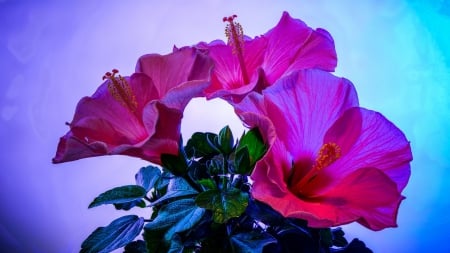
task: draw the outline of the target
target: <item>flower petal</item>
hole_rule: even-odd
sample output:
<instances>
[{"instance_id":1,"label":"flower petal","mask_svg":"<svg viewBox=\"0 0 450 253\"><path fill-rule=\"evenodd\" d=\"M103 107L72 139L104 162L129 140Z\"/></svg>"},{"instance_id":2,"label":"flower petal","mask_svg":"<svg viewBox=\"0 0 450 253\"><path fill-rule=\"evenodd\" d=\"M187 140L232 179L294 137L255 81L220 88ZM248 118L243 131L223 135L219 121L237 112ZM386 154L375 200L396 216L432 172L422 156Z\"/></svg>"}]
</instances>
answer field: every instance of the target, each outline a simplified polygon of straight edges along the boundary
<instances>
[{"instance_id":1,"label":"flower petal","mask_svg":"<svg viewBox=\"0 0 450 253\"><path fill-rule=\"evenodd\" d=\"M322 141L326 131L342 113L349 108L358 105L358 101L356 92L351 82L343 78L338 78L327 72L313 69L309 69L295 72L291 75L281 79L263 92L267 117L271 119L276 130L277 136L286 146L286 147L293 156L295 160L305 157L314 157L322 145ZM262 108L261 113L265 113Z\"/></svg>"},{"instance_id":2,"label":"flower petal","mask_svg":"<svg viewBox=\"0 0 450 253\"><path fill-rule=\"evenodd\" d=\"M409 164L412 159L412 155L410 145L403 132L379 113L369 110L361 108L351 108L340 117L327 132L324 138L324 143L334 142L342 148L342 156L326 169L326 173L331 173L335 176L329 176L332 178L345 175L361 168L370 167L379 169L385 173L393 180L397 183L400 193L408 182L410 175L410 168Z\"/></svg>"},{"instance_id":3,"label":"flower petal","mask_svg":"<svg viewBox=\"0 0 450 253\"><path fill-rule=\"evenodd\" d=\"M323 228L347 224L356 221L373 230L380 230L389 227L397 227L396 220L398 208L400 203L404 198L397 190L396 184L386 175L379 170L372 168L366 168L355 171L342 180L333 188L328 192L314 198L300 198L288 190L283 179L282 171L281 167L272 161L264 163L260 163L252 176L255 181L251 192L253 197L269 205L285 217L297 218L307 220L310 227ZM283 164L284 158L277 160L277 164ZM285 161L283 167L289 166Z\"/></svg>"},{"instance_id":4,"label":"flower petal","mask_svg":"<svg viewBox=\"0 0 450 253\"><path fill-rule=\"evenodd\" d=\"M195 49L187 47L175 51L168 55L150 55L144 56L138 61L137 68L140 73L133 74L130 78L114 77L102 84L92 96L83 98L78 104L73 120L70 124L70 131L61 139L53 163L64 162L93 156L119 154L134 156L156 163L160 163L160 155L163 153L178 154L178 143L180 136L180 130L181 120L185 106L193 97L201 95L204 88L208 85L210 68L213 64L208 57Z\"/></svg>"},{"instance_id":5,"label":"flower petal","mask_svg":"<svg viewBox=\"0 0 450 253\"><path fill-rule=\"evenodd\" d=\"M193 81L189 81L171 89L160 101L169 107L178 109L179 110L184 111L184 109L193 97L199 97L203 96L203 92L205 88L209 85L209 82L202 80L195 80Z\"/></svg>"},{"instance_id":6,"label":"flower petal","mask_svg":"<svg viewBox=\"0 0 450 253\"><path fill-rule=\"evenodd\" d=\"M141 158L157 164L161 164L160 158L161 154L178 154L178 145L180 138L180 130L181 120L183 116L183 111L169 107L159 101L151 101L146 107L143 113L144 125L151 138L149 138L144 142L140 143L134 147L129 149L122 154L124 154Z\"/></svg>"},{"instance_id":7,"label":"flower petal","mask_svg":"<svg viewBox=\"0 0 450 253\"><path fill-rule=\"evenodd\" d=\"M205 91L206 98L211 99L217 97L227 98L230 95L234 94L241 95L247 93L253 89L257 82L259 74L258 73L258 69L261 65L263 61L263 57L267 42L265 38L258 37L254 39L244 41L244 48L243 53L246 71L250 78L249 83L245 83L238 57L233 53L232 48L224 43L220 44L216 41L211 43L208 45L203 44L201 47L208 47L208 55L214 60L214 67L211 79L212 81L210 86Z\"/></svg>"},{"instance_id":8,"label":"flower petal","mask_svg":"<svg viewBox=\"0 0 450 253\"><path fill-rule=\"evenodd\" d=\"M107 153L107 146L102 142L94 142L88 143L83 140L81 140L74 136L72 132L68 132L66 135L60 138L55 156L52 160L53 163L60 163L79 159L89 157L93 157L103 155Z\"/></svg>"},{"instance_id":9,"label":"flower petal","mask_svg":"<svg viewBox=\"0 0 450 253\"><path fill-rule=\"evenodd\" d=\"M302 69L313 68L319 68L328 71L334 71L337 63L337 58L333 40L331 36L326 30L322 29L314 30L306 25L302 20L291 18L288 12L284 12L282 17L277 25L271 30L264 35L268 40L267 47L262 67L266 74L269 83L273 83L285 73L289 69L290 72Z\"/></svg>"},{"instance_id":10,"label":"flower petal","mask_svg":"<svg viewBox=\"0 0 450 253\"><path fill-rule=\"evenodd\" d=\"M141 72L151 77L158 92L159 98L163 97L172 89L187 81L198 80L208 81L210 69L212 68L212 63L211 59L196 49L191 47L184 47L173 52L173 53L166 55L151 54L142 56L138 61L136 68L136 72Z\"/></svg>"},{"instance_id":11,"label":"flower petal","mask_svg":"<svg viewBox=\"0 0 450 253\"><path fill-rule=\"evenodd\" d=\"M287 187L286 180L292 165L290 162L291 158L283 144L279 141L275 141L270 147L264 158L257 163L251 177L254 182L253 183L251 193L253 197L266 203L271 204L270 202L265 202L266 198L269 199L276 197L283 197L290 192Z\"/></svg>"},{"instance_id":12,"label":"flower petal","mask_svg":"<svg viewBox=\"0 0 450 253\"><path fill-rule=\"evenodd\" d=\"M211 85L205 90L205 94L208 99L220 97L232 103L239 102L245 94L255 90L259 92L272 84L282 77L298 70L313 68L317 68L328 71L334 71L337 63L337 58L332 37L328 32L322 29L314 30L306 25L303 21L296 19L292 19L287 12L284 12L282 17L277 25L265 34L261 36L245 40L243 54L245 69L250 80L246 81L243 79L242 69L237 56L233 53L233 49L228 45L222 42L214 41L208 44L204 43L199 43L197 47L208 52L208 55L214 60L215 64L211 79ZM233 97L238 95L238 99Z\"/></svg>"},{"instance_id":13,"label":"flower petal","mask_svg":"<svg viewBox=\"0 0 450 253\"><path fill-rule=\"evenodd\" d=\"M398 209L401 202L404 198L397 189L397 184L387 175L378 169L372 168L362 168L351 173L326 193L319 197L309 200L314 203L321 203L318 205L314 204L312 208L317 209L313 212L323 219L332 221L334 226L341 225L356 221L369 228L376 231L389 227L397 227L396 221ZM313 226L320 226L321 221L313 222L308 225Z\"/></svg>"}]
</instances>

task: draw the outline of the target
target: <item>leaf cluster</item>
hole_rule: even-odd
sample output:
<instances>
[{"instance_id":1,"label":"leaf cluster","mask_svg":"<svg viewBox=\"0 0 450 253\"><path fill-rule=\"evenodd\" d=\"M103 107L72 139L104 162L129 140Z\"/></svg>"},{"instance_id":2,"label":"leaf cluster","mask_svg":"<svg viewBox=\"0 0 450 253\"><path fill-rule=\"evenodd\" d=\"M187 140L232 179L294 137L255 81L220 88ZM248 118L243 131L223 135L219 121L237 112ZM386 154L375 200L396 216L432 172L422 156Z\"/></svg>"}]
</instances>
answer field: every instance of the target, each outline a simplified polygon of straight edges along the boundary
<instances>
[{"instance_id":1,"label":"leaf cluster","mask_svg":"<svg viewBox=\"0 0 450 253\"><path fill-rule=\"evenodd\" d=\"M99 227L84 241L80 252L108 252L124 247L124 252L129 253L141 252L145 253L232 252L236 253L251 252L316 252L320 253L339 252L371 252L361 241L355 240L348 244L341 229L312 229L303 221L283 217L269 206L251 198L251 181L249 177L258 161L263 157L267 148L257 128L252 129L242 135L240 139L235 140L229 127L224 127L218 134L210 133L194 133L185 146L180 142L178 155L166 154L161 155L161 167L149 166L141 168L135 177L136 184L117 187L103 193L93 200L89 208L112 203L117 210L129 210L133 208L147 208L151 210L149 217L139 217L135 215L126 215L115 220L106 227Z\"/></svg>"}]
</instances>

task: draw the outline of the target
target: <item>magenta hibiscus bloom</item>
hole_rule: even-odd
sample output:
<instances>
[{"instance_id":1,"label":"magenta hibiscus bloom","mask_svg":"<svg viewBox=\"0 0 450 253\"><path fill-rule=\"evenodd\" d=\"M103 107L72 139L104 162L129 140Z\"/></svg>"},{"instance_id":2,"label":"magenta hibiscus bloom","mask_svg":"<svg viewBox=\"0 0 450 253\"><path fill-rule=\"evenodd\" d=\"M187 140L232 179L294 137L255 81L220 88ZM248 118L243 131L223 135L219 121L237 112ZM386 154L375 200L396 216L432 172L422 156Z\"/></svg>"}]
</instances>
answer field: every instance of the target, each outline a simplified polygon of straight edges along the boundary
<instances>
[{"instance_id":1,"label":"magenta hibiscus bloom","mask_svg":"<svg viewBox=\"0 0 450 253\"><path fill-rule=\"evenodd\" d=\"M252 93L236 106L236 110L245 123L252 127L257 126L261 128L271 146L266 156L258 162L252 175L254 181L252 192L253 197L270 205L286 217L293 217L307 220L310 227L327 227L345 224L356 221L373 230L380 230L387 227L395 227L398 207L404 198L401 194L409 179L412 156L409 143L402 132L379 113L358 107L357 94L352 84L346 79L338 78L327 72L313 69L300 71L281 79L260 94Z\"/></svg>"},{"instance_id":2,"label":"magenta hibiscus bloom","mask_svg":"<svg viewBox=\"0 0 450 253\"><path fill-rule=\"evenodd\" d=\"M254 39L244 38L242 27L234 21L236 15L223 19L229 23L226 30L226 34L228 38L228 45L221 41L214 41L209 44L201 43L197 47L207 50L210 57L214 60L215 64L211 79L211 84L205 91L207 99L218 97L234 102L240 101L244 95L253 90L259 91L269 86L282 76L296 70L310 68L318 68L328 71L334 71L337 63L337 59L333 40L330 34L324 29L313 30L300 20L291 18L288 13L284 12L282 18L276 26L265 34Z\"/></svg>"},{"instance_id":3,"label":"magenta hibiscus bloom","mask_svg":"<svg viewBox=\"0 0 450 253\"><path fill-rule=\"evenodd\" d=\"M159 164L161 153L177 154L181 120L185 106L194 97L202 95L202 91L209 84L209 74L212 63L208 57L191 48L184 48L164 56L155 54L142 56L139 60L136 68L137 72L129 77L123 77L117 74L116 70L105 75L106 80L91 97L85 97L78 103L73 120L69 125L71 130L61 138L53 162L58 163L96 156L118 154L134 156Z\"/></svg>"}]
</instances>

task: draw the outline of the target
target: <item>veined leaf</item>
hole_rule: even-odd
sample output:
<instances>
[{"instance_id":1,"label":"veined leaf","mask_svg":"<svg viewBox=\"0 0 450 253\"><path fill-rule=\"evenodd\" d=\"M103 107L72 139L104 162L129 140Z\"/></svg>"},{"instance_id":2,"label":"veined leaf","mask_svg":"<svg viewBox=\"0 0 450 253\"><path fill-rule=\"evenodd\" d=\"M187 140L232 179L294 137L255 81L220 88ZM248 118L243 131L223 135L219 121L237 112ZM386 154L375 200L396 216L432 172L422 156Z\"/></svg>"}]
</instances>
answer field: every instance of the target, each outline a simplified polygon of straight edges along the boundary
<instances>
[{"instance_id":1,"label":"veined leaf","mask_svg":"<svg viewBox=\"0 0 450 253\"><path fill-rule=\"evenodd\" d=\"M89 208L90 208L105 204L121 204L138 200L144 197L147 193L146 189L140 186L136 185L128 185L126 186L116 187L101 194L90 203Z\"/></svg>"},{"instance_id":2,"label":"veined leaf","mask_svg":"<svg viewBox=\"0 0 450 253\"><path fill-rule=\"evenodd\" d=\"M235 188L230 188L224 191L216 189L217 190L210 190L200 193L195 200L195 203L199 206L207 209L213 211L213 218L214 222L219 223L224 223L231 218L238 217L244 212L248 204L248 194L239 190Z\"/></svg>"},{"instance_id":3,"label":"veined leaf","mask_svg":"<svg viewBox=\"0 0 450 253\"><path fill-rule=\"evenodd\" d=\"M153 166L149 166L145 167L142 167L139 171L135 176L136 184L141 186L146 189L147 193L150 189L154 188L156 183L160 178L162 174L161 170L157 167Z\"/></svg>"},{"instance_id":4,"label":"veined leaf","mask_svg":"<svg viewBox=\"0 0 450 253\"><path fill-rule=\"evenodd\" d=\"M179 177L175 177L171 179L170 180L167 189L167 191L165 195L153 202L149 205L153 206L170 199L175 198L197 194L198 192L189 185L183 178Z\"/></svg>"},{"instance_id":5,"label":"veined leaf","mask_svg":"<svg viewBox=\"0 0 450 253\"><path fill-rule=\"evenodd\" d=\"M144 219L139 217L135 215L127 215L129 216L124 216L115 220L106 227L99 227L92 233L89 236L82 244L81 248L80 253L106 253L122 247L133 241L140 233L143 227L144 223Z\"/></svg>"},{"instance_id":6,"label":"veined leaf","mask_svg":"<svg viewBox=\"0 0 450 253\"><path fill-rule=\"evenodd\" d=\"M184 175L187 171L188 169L188 165L186 159L183 155L162 154L161 157L161 161L164 167L168 170L174 175L176 176L180 176Z\"/></svg>"},{"instance_id":7,"label":"veined leaf","mask_svg":"<svg viewBox=\"0 0 450 253\"><path fill-rule=\"evenodd\" d=\"M218 137L218 142L220 149L224 154L228 154L232 151L234 144L234 138L230 129L228 125L220 130Z\"/></svg>"},{"instance_id":8,"label":"veined leaf","mask_svg":"<svg viewBox=\"0 0 450 253\"><path fill-rule=\"evenodd\" d=\"M213 133L205 133L197 132L192 135L192 136L188 141L185 150L188 157L191 158L193 157L196 158L218 154L217 148L211 145L211 142L207 140L212 140L218 137L217 136L217 135Z\"/></svg>"},{"instance_id":9,"label":"veined leaf","mask_svg":"<svg viewBox=\"0 0 450 253\"><path fill-rule=\"evenodd\" d=\"M247 233L240 233L232 236L230 241L233 248L233 252L238 253L255 253L262 252L265 246L271 243L276 243L277 241L276 239L267 233L262 233L251 232Z\"/></svg>"},{"instance_id":10,"label":"veined leaf","mask_svg":"<svg viewBox=\"0 0 450 253\"><path fill-rule=\"evenodd\" d=\"M193 199L180 199L182 200L177 200L161 207L155 219L151 222L146 224L144 230L154 234L159 231L164 231L164 240L168 243L172 238L174 234L185 231L192 228L202 217L205 213L205 209L198 207L195 203Z\"/></svg>"},{"instance_id":11,"label":"veined leaf","mask_svg":"<svg viewBox=\"0 0 450 253\"><path fill-rule=\"evenodd\" d=\"M206 179L204 179L198 180L198 183L208 190L212 190L217 189L217 186L213 179L208 178Z\"/></svg>"},{"instance_id":12,"label":"veined leaf","mask_svg":"<svg viewBox=\"0 0 450 253\"><path fill-rule=\"evenodd\" d=\"M262 137L258 129L259 128L253 128L242 136L236 149L238 151L242 148L246 146L248 150L249 154L250 162L251 167L253 167L258 160L264 155L267 149L265 145Z\"/></svg>"},{"instance_id":13,"label":"veined leaf","mask_svg":"<svg viewBox=\"0 0 450 253\"><path fill-rule=\"evenodd\" d=\"M252 171L253 167L251 164L251 161L249 151L247 146L243 146L236 150L235 156L234 160L235 166L234 172L238 174L244 175L248 174Z\"/></svg>"}]
</instances>

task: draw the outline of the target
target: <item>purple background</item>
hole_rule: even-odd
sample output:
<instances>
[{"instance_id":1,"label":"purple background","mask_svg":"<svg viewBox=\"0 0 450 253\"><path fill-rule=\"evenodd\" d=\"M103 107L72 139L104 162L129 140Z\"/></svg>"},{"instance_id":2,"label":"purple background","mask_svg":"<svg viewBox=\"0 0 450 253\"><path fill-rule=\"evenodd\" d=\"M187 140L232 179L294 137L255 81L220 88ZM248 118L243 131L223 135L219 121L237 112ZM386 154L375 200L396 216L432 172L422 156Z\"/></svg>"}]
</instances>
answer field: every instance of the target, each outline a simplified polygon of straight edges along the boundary
<instances>
[{"instance_id":1,"label":"purple background","mask_svg":"<svg viewBox=\"0 0 450 253\"><path fill-rule=\"evenodd\" d=\"M134 175L146 162L134 158L118 156L87 159L59 165L51 164L58 140L68 129L63 122L71 120L77 102L82 96L91 95L100 83L102 75L115 67L125 75L131 73L139 56L148 53L168 54L174 45L190 45L202 40L224 39L222 16L237 14L246 34L252 36L264 33L278 22L283 10L289 11L292 16L304 20L309 26L326 28L334 37L339 60L336 74L350 79L358 89L361 106L381 112L403 130L411 142L414 155L411 180L404 193L407 197L399 209L398 228L374 232L355 224L344 227L349 238L358 237L376 252L450 252L449 215L450 141L450 1L254 1L201 0L197 1L122 1L29 1L0 0L0 148L1 173L0 178L0 248L2 252L78 252L81 243L96 227L106 225L115 218L125 214L116 210L111 206L103 206L88 211L87 206L96 195L115 186L133 183ZM237 137L244 130L228 105L221 101L196 99L187 107L182 129L185 137L196 131L217 131L227 123L231 126Z\"/></svg>"}]
</instances>

